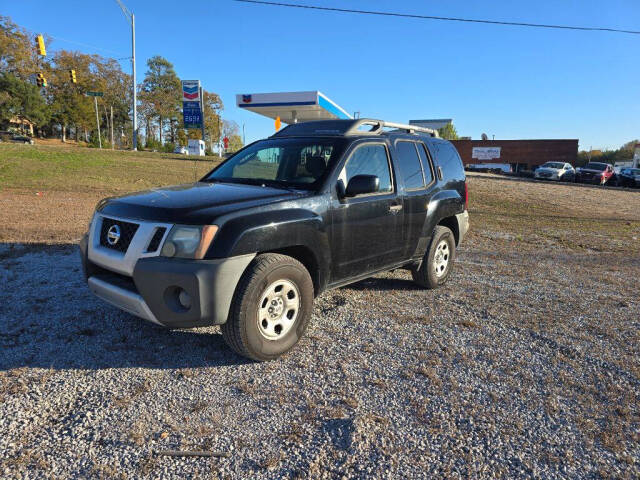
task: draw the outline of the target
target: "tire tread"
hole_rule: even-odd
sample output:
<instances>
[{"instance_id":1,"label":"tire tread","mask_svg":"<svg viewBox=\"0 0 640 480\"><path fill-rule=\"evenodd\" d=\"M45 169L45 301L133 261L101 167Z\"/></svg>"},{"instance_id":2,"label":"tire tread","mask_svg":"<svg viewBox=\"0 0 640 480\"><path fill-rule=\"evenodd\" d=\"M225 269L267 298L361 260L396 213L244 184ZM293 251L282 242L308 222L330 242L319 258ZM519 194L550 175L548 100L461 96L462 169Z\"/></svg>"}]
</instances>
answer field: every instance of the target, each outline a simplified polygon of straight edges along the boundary
<instances>
[{"instance_id":1,"label":"tire tread","mask_svg":"<svg viewBox=\"0 0 640 480\"><path fill-rule=\"evenodd\" d=\"M292 264L306 271L306 269L302 263L292 257L281 254L273 253L258 254L248 267L237 286L232 301L227 322L221 325L221 330L223 338L230 348L240 355L259 361L266 359L258 356L249 347L249 343L241 319L244 318L243 301L249 287L258 278L279 265L285 263ZM308 321L308 318L303 321Z\"/></svg>"}]
</instances>

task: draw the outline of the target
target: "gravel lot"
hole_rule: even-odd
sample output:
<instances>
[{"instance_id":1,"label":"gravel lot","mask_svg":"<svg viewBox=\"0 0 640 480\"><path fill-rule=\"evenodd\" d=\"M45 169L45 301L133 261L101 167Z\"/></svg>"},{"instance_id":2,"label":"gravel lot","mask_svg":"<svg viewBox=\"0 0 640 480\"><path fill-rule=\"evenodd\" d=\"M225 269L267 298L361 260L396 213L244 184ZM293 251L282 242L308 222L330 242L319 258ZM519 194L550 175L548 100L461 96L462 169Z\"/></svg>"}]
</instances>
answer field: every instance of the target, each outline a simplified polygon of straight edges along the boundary
<instances>
[{"instance_id":1,"label":"gravel lot","mask_svg":"<svg viewBox=\"0 0 640 480\"><path fill-rule=\"evenodd\" d=\"M227 350L217 328L170 332L146 323L94 299L83 282L75 246L0 243L0 476L15 478L428 478L639 478L640 466L640 195L635 193L480 179L471 180L472 190L482 202L471 206L473 232L461 250L451 283L437 292L417 290L406 271L394 271L323 295L317 300L309 333L298 347L278 361L259 364L246 361ZM179 458L156 455L166 449L225 451L230 458Z\"/></svg>"}]
</instances>

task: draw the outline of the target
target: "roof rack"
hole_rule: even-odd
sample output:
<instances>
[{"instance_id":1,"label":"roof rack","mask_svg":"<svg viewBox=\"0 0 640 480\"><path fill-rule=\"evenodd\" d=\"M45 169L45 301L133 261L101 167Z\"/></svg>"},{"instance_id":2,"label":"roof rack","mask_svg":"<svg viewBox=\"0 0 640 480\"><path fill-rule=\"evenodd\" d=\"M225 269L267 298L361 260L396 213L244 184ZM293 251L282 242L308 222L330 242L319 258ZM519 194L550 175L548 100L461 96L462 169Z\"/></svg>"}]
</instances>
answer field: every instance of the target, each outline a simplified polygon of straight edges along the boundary
<instances>
[{"instance_id":1,"label":"roof rack","mask_svg":"<svg viewBox=\"0 0 640 480\"><path fill-rule=\"evenodd\" d=\"M357 119L345 133L345 135L354 134L380 134L384 132L383 128L393 128L399 130L403 130L409 133L413 133L417 132L426 133L434 137L438 137L438 133L437 130L419 126L372 119ZM372 127L371 131L362 131L360 128L367 125L371 125Z\"/></svg>"},{"instance_id":2,"label":"roof rack","mask_svg":"<svg viewBox=\"0 0 640 480\"><path fill-rule=\"evenodd\" d=\"M365 118L363 119L335 120L328 120L314 121L291 124L272 135L276 137L314 135L342 135L346 136L355 135L381 135L387 132L387 128L396 129L395 131L404 131L411 134L419 132L428 134L433 137L438 137L437 130L419 126L392 122L388 122L381 120ZM361 129L364 127L370 127L367 129Z\"/></svg>"}]
</instances>

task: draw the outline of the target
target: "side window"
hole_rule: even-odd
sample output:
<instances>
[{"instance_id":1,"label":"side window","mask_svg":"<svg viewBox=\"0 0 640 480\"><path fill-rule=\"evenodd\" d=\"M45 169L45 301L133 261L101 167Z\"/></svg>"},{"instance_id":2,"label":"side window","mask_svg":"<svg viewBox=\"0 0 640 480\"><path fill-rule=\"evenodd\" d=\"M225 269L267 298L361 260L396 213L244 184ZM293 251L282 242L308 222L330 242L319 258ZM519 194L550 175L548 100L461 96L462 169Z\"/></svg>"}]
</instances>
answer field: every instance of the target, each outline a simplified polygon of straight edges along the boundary
<instances>
[{"instance_id":1,"label":"side window","mask_svg":"<svg viewBox=\"0 0 640 480\"><path fill-rule=\"evenodd\" d=\"M423 171L419 157L418 158L417 146L414 142L404 141L398 141L396 144L398 170L403 179L407 190L415 189L424 187Z\"/></svg>"},{"instance_id":2,"label":"side window","mask_svg":"<svg viewBox=\"0 0 640 480\"><path fill-rule=\"evenodd\" d=\"M433 180L433 173L426 145L422 143L418 148L418 150L423 167L425 182L428 186Z\"/></svg>"},{"instance_id":3,"label":"side window","mask_svg":"<svg viewBox=\"0 0 640 480\"><path fill-rule=\"evenodd\" d=\"M357 175L376 175L379 179L379 192L389 192L393 191L393 187L389 165L387 150L383 144L366 144L356 148L347 161L339 177L346 187L350 179Z\"/></svg>"},{"instance_id":4,"label":"side window","mask_svg":"<svg viewBox=\"0 0 640 480\"><path fill-rule=\"evenodd\" d=\"M444 178L448 180L455 179L464 179L464 171L461 159L456 149L451 143L442 141L435 144L436 152L436 158L437 162L442 168L444 172Z\"/></svg>"}]
</instances>

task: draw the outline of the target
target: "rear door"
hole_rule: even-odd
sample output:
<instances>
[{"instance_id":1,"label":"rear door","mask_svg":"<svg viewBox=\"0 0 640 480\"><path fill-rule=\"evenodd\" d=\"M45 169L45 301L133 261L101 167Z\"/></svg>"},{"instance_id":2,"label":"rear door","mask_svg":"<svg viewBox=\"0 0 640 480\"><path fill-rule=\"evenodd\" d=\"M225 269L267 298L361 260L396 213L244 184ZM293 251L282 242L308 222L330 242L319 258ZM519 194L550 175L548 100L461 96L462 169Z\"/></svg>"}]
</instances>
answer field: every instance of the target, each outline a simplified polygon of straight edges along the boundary
<instances>
[{"instance_id":1,"label":"rear door","mask_svg":"<svg viewBox=\"0 0 640 480\"><path fill-rule=\"evenodd\" d=\"M425 146L422 142L400 139L395 142L395 149L394 162L397 169L398 182L401 187L404 214L403 223L404 252L402 257L410 258L416 250L424 229L430 199L433 194L435 183L434 171Z\"/></svg>"},{"instance_id":2,"label":"rear door","mask_svg":"<svg viewBox=\"0 0 640 480\"><path fill-rule=\"evenodd\" d=\"M386 143L379 141L365 141L354 145L348 153L346 162L340 169L337 181L346 187L353 176L362 174L379 176L380 184L378 192L341 199L334 193L331 206L332 224L332 271L331 282L336 283L368 273L399 261L403 254L403 205L397 189Z\"/></svg>"}]
</instances>

